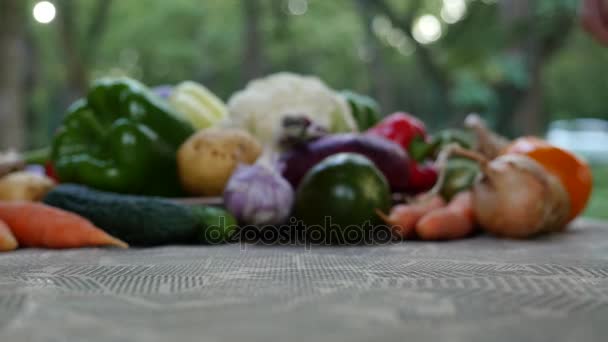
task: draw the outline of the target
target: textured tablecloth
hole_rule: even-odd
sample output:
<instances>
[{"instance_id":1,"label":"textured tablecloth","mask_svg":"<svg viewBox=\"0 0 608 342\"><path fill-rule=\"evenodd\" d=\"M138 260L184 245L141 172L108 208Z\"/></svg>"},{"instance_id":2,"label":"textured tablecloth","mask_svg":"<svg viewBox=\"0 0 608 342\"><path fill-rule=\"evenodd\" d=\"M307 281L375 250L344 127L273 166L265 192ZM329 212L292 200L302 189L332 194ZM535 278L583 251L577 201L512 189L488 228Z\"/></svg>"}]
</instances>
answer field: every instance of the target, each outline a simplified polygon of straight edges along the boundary
<instances>
[{"instance_id":1,"label":"textured tablecloth","mask_svg":"<svg viewBox=\"0 0 608 342\"><path fill-rule=\"evenodd\" d=\"M608 225L581 221L569 232L532 241L507 241L484 237L448 243L403 243L387 246L363 247L313 247L309 250L299 246L255 246L175 247L127 250L95 249L60 251L25 250L0 255L0 341L274 341L365 341L369 340L422 341L608 341Z\"/></svg>"}]
</instances>

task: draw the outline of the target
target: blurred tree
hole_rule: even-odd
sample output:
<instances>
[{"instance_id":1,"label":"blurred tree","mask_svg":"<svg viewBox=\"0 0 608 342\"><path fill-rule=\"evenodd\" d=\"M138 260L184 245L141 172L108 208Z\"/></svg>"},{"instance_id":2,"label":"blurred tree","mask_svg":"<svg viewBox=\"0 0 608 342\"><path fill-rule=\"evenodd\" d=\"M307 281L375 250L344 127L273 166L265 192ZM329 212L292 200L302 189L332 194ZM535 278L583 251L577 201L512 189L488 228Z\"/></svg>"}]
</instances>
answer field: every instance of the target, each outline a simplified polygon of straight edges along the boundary
<instances>
[{"instance_id":1,"label":"blurred tree","mask_svg":"<svg viewBox=\"0 0 608 342\"><path fill-rule=\"evenodd\" d=\"M574 25L575 19L575 5L571 0L553 1L553 5L546 1L538 1L533 3L526 0L501 0L499 4L503 25L508 29L513 30L515 39L508 42L506 48L506 57L521 61L526 74L527 82L523 88L514 83L502 88L502 92L515 97L510 104L504 104L501 110L500 127L510 127L510 133L519 134L535 134L542 133L547 120L543 106L543 89L542 80L544 68L548 65L555 53L562 47ZM548 15L552 20L547 20Z\"/></svg>"},{"instance_id":2,"label":"blurred tree","mask_svg":"<svg viewBox=\"0 0 608 342\"><path fill-rule=\"evenodd\" d=\"M586 33L579 29L575 31L565 48L555 56L554 60L546 69L543 81L544 101L547 113L554 119L571 119L579 117L594 117L608 119L608 102L605 95L608 91L608 77L604 76L608 73L608 50L589 37Z\"/></svg>"},{"instance_id":3,"label":"blurred tree","mask_svg":"<svg viewBox=\"0 0 608 342\"><path fill-rule=\"evenodd\" d=\"M30 144L37 146L47 143L66 107L65 88L79 89L93 78L109 75L125 75L137 78L150 85L173 84L189 78L201 82L226 100L250 79L261 75L285 70L319 76L336 89L348 88L371 94L381 102L385 114L395 110L407 110L423 118L432 129L461 123L463 115L473 111L485 114L502 131L514 134L528 131L541 131L545 121L552 118L569 118L583 115L608 118L608 104L604 99L608 85L608 49L602 49L578 30L572 35L577 0L545 0L527 1L526 8L519 16L507 9L524 0L466 0L466 15L454 23L448 23L440 16L444 0L258 0L254 2L242 0L205 1L185 0L109 1L97 0L55 0L58 10L57 20L45 26L23 18L31 35L27 49L29 57L23 60L30 72L26 101L34 114L28 122ZM420 16L431 13L440 20L443 36L432 44L422 44L413 39L412 26ZM62 18L64 1L73 14L66 24ZM30 8L37 0L24 1ZM80 91L72 91L71 99Z\"/></svg>"},{"instance_id":4,"label":"blurred tree","mask_svg":"<svg viewBox=\"0 0 608 342\"><path fill-rule=\"evenodd\" d=\"M387 68L383 49L375 35L372 27L373 17L373 11L372 4L367 0L357 0L357 8L362 21L362 24L365 29L365 41L361 52L368 68L369 79L371 80L371 88L366 90L378 100L382 108L392 108L395 106L394 99L395 94Z\"/></svg>"},{"instance_id":5,"label":"blurred tree","mask_svg":"<svg viewBox=\"0 0 608 342\"><path fill-rule=\"evenodd\" d=\"M263 15L260 0L241 0L242 4L242 11L244 19L243 32L243 44L244 48L243 57L243 75L244 81L256 78L262 75L263 71L263 55L262 51L263 47L263 39L260 26L261 16Z\"/></svg>"},{"instance_id":6,"label":"blurred tree","mask_svg":"<svg viewBox=\"0 0 608 342\"><path fill-rule=\"evenodd\" d=\"M109 12L112 4L112 0L97 0L95 5L91 10L91 15L86 16L92 19L83 33L76 21L79 16L78 2L71 0L57 0L58 7L59 35L65 56L65 65L67 78L66 91L66 104L73 101L84 94L89 84L89 76L91 67L99 47L102 36L106 29Z\"/></svg>"},{"instance_id":7,"label":"blurred tree","mask_svg":"<svg viewBox=\"0 0 608 342\"><path fill-rule=\"evenodd\" d=\"M449 100L449 91L450 87L449 78L449 73L442 69L437 60L436 56L431 49L416 40L413 34L412 29L419 10L422 8L423 0L413 0L409 1L409 7L406 8L402 16L396 8L397 3L393 4L384 0L363 0L370 3L370 7L375 6L379 12L386 16L405 34L409 37L410 41L414 44L415 54L418 64L425 73L431 83L431 90L433 94L433 106L431 120L438 121L445 119L445 115L452 112L451 104Z\"/></svg>"},{"instance_id":8,"label":"blurred tree","mask_svg":"<svg viewBox=\"0 0 608 342\"><path fill-rule=\"evenodd\" d=\"M24 147L25 141L24 79L25 69L25 3L20 0L1 0L0 5L0 149L4 149L9 147L20 148Z\"/></svg>"},{"instance_id":9,"label":"blurred tree","mask_svg":"<svg viewBox=\"0 0 608 342\"><path fill-rule=\"evenodd\" d=\"M544 68L566 40L574 24L576 15L576 0L541 0L533 2L526 0L501 0L488 12L487 5L469 1L469 15L465 20L455 24L446 37L431 46L418 42L413 35L414 20L425 11L429 11L429 3L419 0L410 0L404 9L403 2L384 0L359 0L378 13L385 16L408 36L414 45L417 63L430 84L433 99L429 108L433 114L433 122L458 122L469 110L480 110L493 115L499 131L512 135L542 133L546 119L543 107L542 80ZM490 68L495 75L488 75L488 63L494 64ZM485 86L477 81L485 78ZM447 54L451 58L441 58ZM403 9L399 10L399 3Z\"/></svg>"}]
</instances>

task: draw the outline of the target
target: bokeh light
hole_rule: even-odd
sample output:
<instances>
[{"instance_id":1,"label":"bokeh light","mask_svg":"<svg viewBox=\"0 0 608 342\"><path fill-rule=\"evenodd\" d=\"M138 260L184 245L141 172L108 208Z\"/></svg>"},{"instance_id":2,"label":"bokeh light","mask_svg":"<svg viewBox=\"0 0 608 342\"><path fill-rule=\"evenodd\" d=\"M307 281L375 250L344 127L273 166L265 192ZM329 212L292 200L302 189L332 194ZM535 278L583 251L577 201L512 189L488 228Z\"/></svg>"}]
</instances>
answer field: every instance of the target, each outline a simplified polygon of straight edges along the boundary
<instances>
[{"instance_id":1,"label":"bokeh light","mask_svg":"<svg viewBox=\"0 0 608 342\"><path fill-rule=\"evenodd\" d=\"M307 12L308 8L308 1L306 0L289 0L287 4L287 8L290 14L298 16L299 15L303 15Z\"/></svg>"},{"instance_id":2,"label":"bokeh light","mask_svg":"<svg viewBox=\"0 0 608 342\"><path fill-rule=\"evenodd\" d=\"M47 1L43 1L36 3L33 9L33 16L36 21L43 24L47 24L53 21L56 15L56 8L51 2Z\"/></svg>"},{"instance_id":3,"label":"bokeh light","mask_svg":"<svg viewBox=\"0 0 608 342\"><path fill-rule=\"evenodd\" d=\"M453 24L463 19L466 14L467 10L467 5L465 0L443 0L443 5L441 11L441 17L443 21L449 24Z\"/></svg>"},{"instance_id":4,"label":"bokeh light","mask_svg":"<svg viewBox=\"0 0 608 342\"><path fill-rule=\"evenodd\" d=\"M434 42L441 38L442 34L442 29L440 21L433 15L428 14L422 16L418 18L414 24L412 32L415 40L422 44L429 44Z\"/></svg>"},{"instance_id":5,"label":"bokeh light","mask_svg":"<svg viewBox=\"0 0 608 342\"><path fill-rule=\"evenodd\" d=\"M374 32L378 37L382 37L388 34L388 33L392 28L392 24L389 19L384 16L380 16L378 15L373 18L372 23L372 28Z\"/></svg>"}]
</instances>

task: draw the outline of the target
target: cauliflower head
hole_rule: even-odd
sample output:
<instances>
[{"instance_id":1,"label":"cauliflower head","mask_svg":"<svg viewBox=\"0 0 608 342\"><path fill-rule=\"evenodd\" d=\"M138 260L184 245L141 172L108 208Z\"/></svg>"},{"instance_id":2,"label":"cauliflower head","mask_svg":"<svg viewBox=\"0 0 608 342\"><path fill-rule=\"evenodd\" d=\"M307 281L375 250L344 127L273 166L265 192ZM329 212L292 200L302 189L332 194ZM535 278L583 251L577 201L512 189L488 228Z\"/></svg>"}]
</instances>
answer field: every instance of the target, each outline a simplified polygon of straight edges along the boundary
<instances>
[{"instance_id":1,"label":"cauliflower head","mask_svg":"<svg viewBox=\"0 0 608 342\"><path fill-rule=\"evenodd\" d=\"M299 75L292 73L282 72L252 81L242 90L234 94L227 103L230 114L229 126L240 128L248 131L265 145L272 145L280 133L283 118L287 116L303 115L332 133L345 132L353 132L357 130L357 126L350 109L345 99L316 77Z\"/></svg>"}]
</instances>

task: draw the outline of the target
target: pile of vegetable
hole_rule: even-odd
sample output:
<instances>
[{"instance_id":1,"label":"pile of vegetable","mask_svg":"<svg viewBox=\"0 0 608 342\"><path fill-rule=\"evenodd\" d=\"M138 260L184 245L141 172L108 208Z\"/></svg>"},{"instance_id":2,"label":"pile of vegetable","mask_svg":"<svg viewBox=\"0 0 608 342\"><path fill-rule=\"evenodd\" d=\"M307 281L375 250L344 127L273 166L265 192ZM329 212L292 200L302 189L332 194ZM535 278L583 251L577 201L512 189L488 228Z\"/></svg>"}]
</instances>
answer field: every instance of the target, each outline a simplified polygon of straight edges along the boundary
<instances>
[{"instance_id":1,"label":"pile of vegetable","mask_svg":"<svg viewBox=\"0 0 608 342\"><path fill-rule=\"evenodd\" d=\"M335 91L317 78L288 73L280 73L250 82L244 89L235 93L226 104L206 87L193 81L151 89L130 78L106 78L95 81L86 95L70 107L48 148L21 155L14 153L0 154L0 252L23 247L52 248L154 246L170 244L214 244L232 241L243 226L268 227L294 222L302 223L310 237L319 236L332 243L353 242L380 227L386 227L394 240L415 239L430 241L462 239L482 231L505 238L529 238L545 233L561 231L584 210L593 186L589 167L582 159L537 137L521 137L511 141L490 131L480 117L471 114L461 128L429 133L421 120L406 112L383 115L376 100L349 90Z\"/></svg>"}]
</instances>

